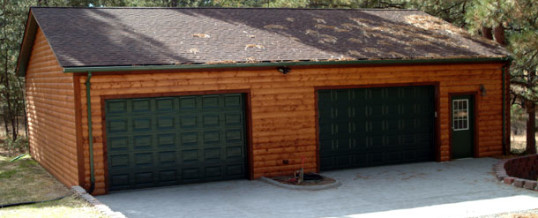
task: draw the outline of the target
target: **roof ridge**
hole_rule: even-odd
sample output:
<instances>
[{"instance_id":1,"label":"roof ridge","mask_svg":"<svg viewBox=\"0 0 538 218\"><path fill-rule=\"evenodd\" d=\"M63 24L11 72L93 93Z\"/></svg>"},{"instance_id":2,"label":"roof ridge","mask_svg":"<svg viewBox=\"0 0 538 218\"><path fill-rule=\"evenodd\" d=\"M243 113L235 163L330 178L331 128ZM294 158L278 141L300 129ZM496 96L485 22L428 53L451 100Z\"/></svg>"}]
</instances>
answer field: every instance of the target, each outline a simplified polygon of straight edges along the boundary
<instances>
[{"instance_id":1,"label":"roof ridge","mask_svg":"<svg viewBox=\"0 0 538 218\"><path fill-rule=\"evenodd\" d=\"M239 7L235 8L231 7L51 7L33 6L29 8L39 8L70 9L119 9L155 9L176 10L199 9L219 9L242 10L261 10L259 9L268 10L334 10L355 11L421 11L417 9L408 9L386 8L276 8L254 7L242 7L244 8Z\"/></svg>"}]
</instances>

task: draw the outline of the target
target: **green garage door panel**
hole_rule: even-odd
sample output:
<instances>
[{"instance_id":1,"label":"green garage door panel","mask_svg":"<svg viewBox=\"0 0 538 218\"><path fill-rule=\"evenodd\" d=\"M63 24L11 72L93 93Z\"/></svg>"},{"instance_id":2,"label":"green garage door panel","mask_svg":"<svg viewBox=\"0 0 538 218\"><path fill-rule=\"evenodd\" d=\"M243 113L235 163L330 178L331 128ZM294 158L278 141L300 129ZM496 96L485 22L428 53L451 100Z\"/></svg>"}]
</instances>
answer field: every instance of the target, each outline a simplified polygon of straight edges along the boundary
<instances>
[{"instance_id":1,"label":"green garage door panel","mask_svg":"<svg viewBox=\"0 0 538 218\"><path fill-rule=\"evenodd\" d=\"M327 170L414 162L429 161L434 160L434 94L433 87L395 87L325 90L318 91L320 158L320 170Z\"/></svg>"},{"instance_id":2,"label":"green garage door panel","mask_svg":"<svg viewBox=\"0 0 538 218\"><path fill-rule=\"evenodd\" d=\"M106 100L106 123L109 190L115 190L199 182L246 178L246 148L244 102L244 97L240 94L225 94L219 95L189 96Z\"/></svg>"}]
</instances>

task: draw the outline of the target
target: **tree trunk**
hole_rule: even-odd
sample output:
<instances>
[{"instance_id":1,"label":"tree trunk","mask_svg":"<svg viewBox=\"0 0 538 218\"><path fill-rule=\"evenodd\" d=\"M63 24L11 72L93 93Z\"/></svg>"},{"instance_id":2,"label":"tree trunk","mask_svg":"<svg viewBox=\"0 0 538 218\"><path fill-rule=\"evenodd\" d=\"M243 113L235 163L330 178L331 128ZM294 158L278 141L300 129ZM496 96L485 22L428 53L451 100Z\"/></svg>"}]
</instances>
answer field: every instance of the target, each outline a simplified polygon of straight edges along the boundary
<instances>
[{"instance_id":1,"label":"tree trunk","mask_svg":"<svg viewBox=\"0 0 538 218\"><path fill-rule=\"evenodd\" d=\"M536 105L535 103L531 101L527 101L526 107L528 115L529 116L527 122L527 132L526 136L527 136L526 150L527 154L536 154L536 142L535 133L536 131L535 127L536 123L536 117L535 119L536 113Z\"/></svg>"},{"instance_id":2,"label":"tree trunk","mask_svg":"<svg viewBox=\"0 0 538 218\"><path fill-rule=\"evenodd\" d=\"M18 113L17 114L15 117L15 126L17 133L17 137L19 137L20 123L19 125L20 119L18 115ZM18 108L17 111L18 112Z\"/></svg>"},{"instance_id":3,"label":"tree trunk","mask_svg":"<svg viewBox=\"0 0 538 218\"><path fill-rule=\"evenodd\" d=\"M532 101L535 100L531 98L531 99L526 100L526 104L525 104L528 115L527 126L527 143L526 150L528 154L536 154L536 141L535 137L536 127L536 102ZM536 71L529 71L527 77L527 88L528 90L532 90L535 86L534 82L536 75Z\"/></svg>"},{"instance_id":4,"label":"tree trunk","mask_svg":"<svg viewBox=\"0 0 538 218\"><path fill-rule=\"evenodd\" d=\"M9 135L9 128L7 120L7 114L5 114L5 110L3 116L3 120L5 131L5 136L8 137Z\"/></svg>"},{"instance_id":5,"label":"tree trunk","mask_svg":"<svg viewBox=\"0 0 538 218\"><path fill-rule=\"evenodd\" d=\"M37 6L48 6L48 1L46 0L38 0L37 2Z\"/></svg>"},{"instance_id":6,"label":"tree trunk","mask_svg":"<svg viewBox=\"0 0 538 218\"><path fill-rule=\"evenodd\" d=\"M4 120L4 122L11 122L11 132L12 136L11 137L14 141L17 137L17 132L15 128L13 108L11 100L12 101L10 93L11 90L9 74L8 69L8 57L6 53L4 66L5 78L5 95L7 103L7 110L4 112L8 115L4 117L10 120Z\"/></svg>"},{"instance_id":7,"label":"tree trunk","mask_svg":"<svg viewBox=\"0 0 538 218\"><path fill-rule=\"evenodd\" d=\"M493 28L487 27L482 27L481 33L482 31L482 36L488 39L493 40L492 29Z\"/></svg>"},{"instance_id":8,"label":"tree trunk","mask_svg":"<svg viewBox=\"0 0 538 218\"><path fill-rule=\"evenodd\" d=\"M178 1L179 0L170 0L169 5L169 7L178 7L179 6Z\"/></svg>"},{"instance_id":9,"label":"tree trunk","mask_svg":"<svg viewBox=\"0 0 538 218\"><path fill-rule=\"evenodd\" d=\"M506 46L505 31L503 26L501 22L499 25L494 28L495 39L500 45L505 46Z\"/></svg>"}]
</instances>

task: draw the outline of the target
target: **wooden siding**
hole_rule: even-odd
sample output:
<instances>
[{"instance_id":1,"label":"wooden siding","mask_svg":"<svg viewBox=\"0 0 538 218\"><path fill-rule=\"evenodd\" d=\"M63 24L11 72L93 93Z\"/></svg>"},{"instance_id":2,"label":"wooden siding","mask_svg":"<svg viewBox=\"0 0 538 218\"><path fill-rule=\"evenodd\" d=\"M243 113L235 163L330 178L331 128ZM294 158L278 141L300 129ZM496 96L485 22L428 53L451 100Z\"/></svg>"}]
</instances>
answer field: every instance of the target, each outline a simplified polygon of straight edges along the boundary
<instances>
[{"instance_id":1,"label":"wooden siding","mask_svg":"<svg viewBox=\"0 0 538 218\"><path fill-rule=\"evenodd\" d=\"M79 183L77 149L77 139L75 119L75 92L73 75L69 74L63 73L61 68L42 31L38 29L28 65L26 76L26 95L30 150L31 156L60 181L67 186L78 185Z\"/></svg>"},{"instance_id":2,"label":"wooden siding","mask_svg":"<svg viewBox=\"0 0 538 218\"><path fill-rule=\"evenodd\" d=\"M250 112L251 122L249 126L251 133L250 139L251 178L279 175L297 170L301 165L301 158L305 157L305 171L317 171L316 110L315 87L340 86L383 86L393 84L417 84L422 83L439 84L439 129L440 129L438 154L440 162L450 160L449 148L449 93L468 92L478 92L482 83L488 92L485 96L477 95L476 104L479 104L477 128L478 148L477 157L489 156L502 154L502 94L501 64L463 64L458 65L382 66L346 67L334 68L293 68L289 74L283 75L275 69L242 69L215 71L175 72L171 71L131 72L108 74L95 73L92 79L91 96L93 123L96 182L95 194L106 193L105 180L106 168L103 117L103 99L117 95L149 95L159 93L167 95L207 91L250 90ZM85 84L86 76L81 76L78 80L80 87L80 100L81 108L86 108ZM87 120L82 118L83 151L87 151ZM89 164L85 162L85 182L89 182ZM86 117L86 110L81 110L81 117Z\"/></svg>"}]
</instances>

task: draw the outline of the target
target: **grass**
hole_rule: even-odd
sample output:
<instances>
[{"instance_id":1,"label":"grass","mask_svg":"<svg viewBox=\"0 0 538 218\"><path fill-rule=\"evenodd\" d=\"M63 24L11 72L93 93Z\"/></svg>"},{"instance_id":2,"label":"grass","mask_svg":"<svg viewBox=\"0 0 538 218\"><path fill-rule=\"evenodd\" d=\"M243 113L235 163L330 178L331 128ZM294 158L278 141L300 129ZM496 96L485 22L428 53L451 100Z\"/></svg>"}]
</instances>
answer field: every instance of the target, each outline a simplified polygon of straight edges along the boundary
<instances>
[{"instance_id":1,"label":"grass","mask_svg":"<svg viewBox=\"0 0 538 218\"><path fill-rule=\"evenodd\" d=\"M2 185L0 189L0 204L4 204L15 203L25 201L40 201L55 198L69 194L70 190L65 187L45 171L33 160L28 156L22 158L14 162L10 162L11 158L0 156L0 182Z\"/></svg>"},{"instance_id":2,"label":"grass","mask_svg":"<svg viewBox=\"0 0 538 218\"><path fill-rule=\"evenodd\" d=\"M4 208L0 210L0 217L26 217L30 218L39 217L75 217L79 218L90 217L106 217L83 200L78 198L73 195L71 195L63 199L54 201L22 206Z\"/></svg>"},{"instance_id":3,"label":"grass","mask_svg":"<svg viewBox=\"0 0 538 218\"><path fill-rule=\"evenodd\" d=\"M80 199L67 188L48 173L38 164L28 156L26 156L14 162L9 162L12 158L0 155L0 205L24 202L33 201L43 201L65 196L63 199L28 205L9 207L0 209L0 217L106 217L91 205L82 199Z\"/></svg>"}]
</instances>

